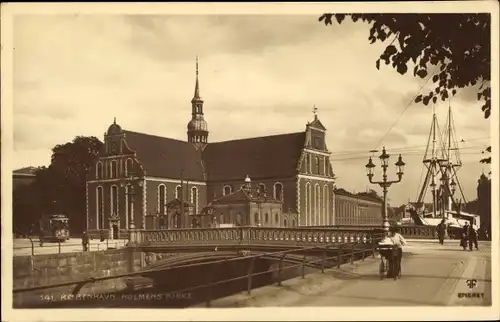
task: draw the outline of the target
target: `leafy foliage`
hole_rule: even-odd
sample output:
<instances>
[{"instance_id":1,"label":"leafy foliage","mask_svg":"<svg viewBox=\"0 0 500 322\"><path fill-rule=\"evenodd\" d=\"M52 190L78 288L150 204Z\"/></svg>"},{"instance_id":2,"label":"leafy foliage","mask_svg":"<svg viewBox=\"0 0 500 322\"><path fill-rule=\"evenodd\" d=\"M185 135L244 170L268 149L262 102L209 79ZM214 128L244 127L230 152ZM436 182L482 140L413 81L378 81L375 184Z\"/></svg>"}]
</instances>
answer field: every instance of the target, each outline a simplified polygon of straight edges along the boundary
<instances>
[{"instance_id":1,"label":"leafy foliage","mask_svg":"<svg viewBox=\"0 0 500 322\"><path fill-rule=\"evenodd\" d=\"M349 16L354 22L361 21L372 24L368 39L372 44L378 41L391 40L375 64L378 70L381 62L390 65L403 75L412 67L414 76L421 78L430 77L435 87L427 93L416 97L414 102L428 105L430 101L437 102L438 99L445 100L457 93L457 89L480 84L477 96L478 100L485 100L482 108L485 118L489 118L491 111L490 63L490 14L335 14L327 13L318 18L327 25L331 25L335 19L340 24Z\"/></svg>"},{"instance_id":2,"label":"leafy foliage","mask_svg":"<svg viewBox=\"0 0 500 322\"><path fill-rule=\"evenodd\" d=\"M60 212L67 214L70 218L70 229L78 231L84 229L85 225L86 199L86 176L90 168L97 158L103 143L95 137L78 136L71 142L54 146L51 163L48 167L41 167L35 172L36 177L34 183L21 189L14 191L14 211L21 222L15 222L15 228L26 232L31 224L35 222L44 214Z\"/></svg>"},{"instance_id":3,"label":"leafy foliage","mask_svg":"<svg viewBox=\"0 0 500 322\"><path fill-rule=\"evenodd\" d=\"M480 160L481 163L490 164L491 164L491 156L484 158ZM491 146L490 146L486 148L486 152L491 153Z\"/></svg>"},{"instance_id":4,"label":"leafy foliage","mask_svg":"<svg viewBox=\"0 0 500 322\"><path fill-rule=\"evenodd\" d=\"M390 65L402 75L407 73L408 69L413 67L413 76L421 78L427 78L434 83L434 87L426 93L416 96L415 102L427 105L431 102L436 103L438 99L445 101L456 94L457 90L465 87L478 85L477 100L485 101L481 107L486 119L491 115L491 94L490 79L491 47L490 41L491 19L490 15L485 13L477 14L373 14L339 14L327 13L318 18L327 25L332 25L334 21L340 24L349 16L353 22L360 21L370 23L371 27L368 39L372 45L377 41L391 40L375 64L376 68L380 69L381 62ZM491 158L480 160L484 163L491 163Z\"/></svg>"}]
</instances>

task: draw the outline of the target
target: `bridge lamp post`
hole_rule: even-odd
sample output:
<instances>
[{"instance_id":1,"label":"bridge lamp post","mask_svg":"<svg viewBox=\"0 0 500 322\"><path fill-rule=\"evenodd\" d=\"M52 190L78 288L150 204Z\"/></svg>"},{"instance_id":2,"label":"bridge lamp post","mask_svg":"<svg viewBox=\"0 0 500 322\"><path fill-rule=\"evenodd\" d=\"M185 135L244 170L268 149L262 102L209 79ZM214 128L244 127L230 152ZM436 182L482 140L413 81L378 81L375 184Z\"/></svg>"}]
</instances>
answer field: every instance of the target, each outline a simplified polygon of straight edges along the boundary
<instances>
[{"instance_id":1,"label":"bridge lamp post","mask_svg":"<svg viewBox=\"0 0 500 322\"><path fill-rule=\"evenodd\" d=\"M398 160L395 164L398 170L397 174L398 180L389 181L387 178L387 171L390 155L386 153L386 150L384 146L381 156L380 154L381 165L383 172L382 181L373 181L374 171L375 165L372 161L371 156L366 166L367 174L370 183L374 184L378 184L383 190L383 221L382 225L385 232L388 232L389 228L389 223L387 207L387 200L388 188L393 184L401 182L404 170L405 164L400 153Z\"/></svg>"},{"instance_id":2,"label":"bridge lamp post","mask_svg":"<svg viewBox=\"0 0 500 322\"><path fill-rule=\"evenodd\" d=\"M142 187L143 183L141 179L140 178L136 178L133 173L130 172L128 177L125 182L123 182L120 184L122 188L130 185L130 189L128 190L127 195L129 196L130 204L129 212L130 216L129 225L129 230L133 230L136 229L134 219L134 205L135 201L134 198L136 194L135 189L135 185L139 186L137 187Z\"/></svg>"}]
</instances>

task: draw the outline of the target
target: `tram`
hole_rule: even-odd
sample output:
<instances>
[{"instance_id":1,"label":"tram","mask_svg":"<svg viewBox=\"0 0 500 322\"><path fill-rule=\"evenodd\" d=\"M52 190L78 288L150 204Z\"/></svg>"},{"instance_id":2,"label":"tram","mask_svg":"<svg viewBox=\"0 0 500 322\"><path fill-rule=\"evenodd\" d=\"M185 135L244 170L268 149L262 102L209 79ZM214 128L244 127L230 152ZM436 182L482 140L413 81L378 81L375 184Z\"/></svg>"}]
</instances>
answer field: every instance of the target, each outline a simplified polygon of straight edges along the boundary
<instances>
[{"instance_id":1,"label":"tram","mask_svg":"<svg viewBox=\"0 0 500 322\"><path fill-rule=\"evenodd\" d=\"M68 224L69 220L68 216L61 214L54 214L45 216L39 221L40 229L40 239L47 242L62 242L70 239L69 228Z\"/></svg>"}]
</instances>

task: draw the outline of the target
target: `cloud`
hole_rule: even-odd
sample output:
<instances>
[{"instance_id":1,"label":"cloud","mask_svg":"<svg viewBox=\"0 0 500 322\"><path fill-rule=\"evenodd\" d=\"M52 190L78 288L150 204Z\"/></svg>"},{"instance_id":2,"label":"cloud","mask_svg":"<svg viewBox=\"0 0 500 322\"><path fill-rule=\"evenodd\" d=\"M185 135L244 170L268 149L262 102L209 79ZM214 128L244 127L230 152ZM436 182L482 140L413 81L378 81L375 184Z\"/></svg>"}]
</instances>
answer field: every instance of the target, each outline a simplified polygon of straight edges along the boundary
<instances>
[{"instance_id":1,"label":"cloud","mask_svg":"<svg viewBox=\"0 0 500 322\"><path fill-rule=\"evenodd\" d=\"M391 127L390 131L381 143L391 151L407 146L418 146L418 154L402 153L408 164L403 183L391 191L391 199L397 202L405 202L418 186L423 154L432 115L432 107L408 103L422 85L423 80L399 74L390 67L375 68L375 62L386 45L378 43L370 45L368 41L369 24L348 22L327 27L317 21L318 16L212 15L183 16L153 15L39 15L35 16L16 16L14 23L14 105L15 167L47 164L50 160L50 149L57 144L70 141L79 134L101 137L116 116L122 128L186 140L186 125L190 118L195 74L195 55L199 56L201 94L205 101L204 111L210 133L210 142L239 138L303 131L307 122L312 120L312 106L316 105L320 119L327 128L327 144L332 153L333 165L339 177L338 186L361 191L368 185L364 168L371 150L375 148ZM489 136L489 121L483 119L479 103L470 99L470 93L462 92L452 102L458 134L468 140ZM474 181L483 166L473 161L481 155L465 154L468 172L463 171L468 195L475 195ZM444 102L435 105L440 124L444 125L448 104Z\"/></svg>"}]
</instances>

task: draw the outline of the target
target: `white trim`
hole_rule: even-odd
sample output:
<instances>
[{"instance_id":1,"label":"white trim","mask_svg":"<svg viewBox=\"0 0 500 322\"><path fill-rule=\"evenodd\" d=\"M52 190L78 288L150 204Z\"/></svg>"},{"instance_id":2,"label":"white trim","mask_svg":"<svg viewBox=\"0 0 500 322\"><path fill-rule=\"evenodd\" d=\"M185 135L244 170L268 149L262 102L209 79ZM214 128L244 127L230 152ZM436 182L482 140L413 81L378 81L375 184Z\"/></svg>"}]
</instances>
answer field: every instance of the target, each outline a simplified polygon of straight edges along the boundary
<instances>
[{"instance_id":1,"label":"white trim","mask_svg":"<svg viewBox=\"0 0 500 322\"><path fill-rule=\"evenodd\" d=\"M267 188L265 183L260 183L258 184L259 192L262 195L266 194L267 196ZM261 192L260 188L263 187L263 189Z\"/></svg>"},{"instance_id":2,"label":"white trim","mask_svg":"<svg viewBox=\"0 0 500 322\"><path fill-rule=\"evenodd\" d=\"M151 181L159 181L163 183L173 183L180 184L181 182L181 180L177 179L163 178L147 176L143 179ZM191 181L190 179L189 183L193 185L200 185L205 186L208 184L205 182ZM186 182L186 180L183 181Z\"/></svg>"},{"instance_id":3,"label":"white trim","mask_svg":"<svg viewBox=\"0 0 500 322\"><path fill-rule=\"evenodd\" d=\"M331 152L325 152L312 149L306 148L304 148L303 151L306 152L313 154L325 156L330 156L331 154Z\"/></svg>"},{"instance_id":4,"label":"white trim","mask_svg":"<svg viewBox=\"0 0 500 322\"><path fill-rule=\"evenodd\" d=\"M322 177L311 176L309 175L300 174L299 173L298 178L314 180L330 182L334 183L335 181L336 180L332 178Z\"/></svg>"},{"instance_id":5,"label":"white trim","mask_svg":"<svg viewBox=\"0 0 500 322\"><path fill-rule=\"evenodd\" d=\"M167 212L165 212L167 200L167 189L166 185L162 183L157 186L157 205L156 212L157 210L160 214L164 214ZM163 196L164 201L163 205L161 205L160 200L161 200L160 195L160 188L163 187L164 187L164 191Z\"/></svg>"},{"instance_id":6,"label":"white trim","mask_svg":"<svg viewBox=\"0 0 500 322\"><path fill-rule=\"evenodd\" d=\"M88 180L87 183L106 183L117 182L117 183L125 181L130 181L130 179L128 177L127 179L121 178L114 178L112 179L94 180ZM138 180L143 178L137 176L135 177L133 177L132 180Z\"/></svg>"},{"instance_id":7,"label":"white trim","mask_svg":"<svg viewBox=\"0 0 500 322\"><path fill-rule=\"evenodd\" d=\"M283 183L279 182L275 182L273 185L273 195L274 199L277 199L281 201L284 201L284 192L283 194L284 187ZM281 198L279 199L277 198L276 191L276 187L278 184L281 185Z\"/></svg>"},{"instance_id":8,"label":"white trim","mask_svg":"<svg viewBox=\"0 0 500 322\"><path fill-rule=\"evenodd\" d=\"M191 193L190 194L191 203L195 205L194 214L197 214L199 210L198 203L199 205L199 190L196 186L192 186L190 190ZM193 191L196 190L196 200L194 200L193 195Z\"/></svg>"}]
</instances>

